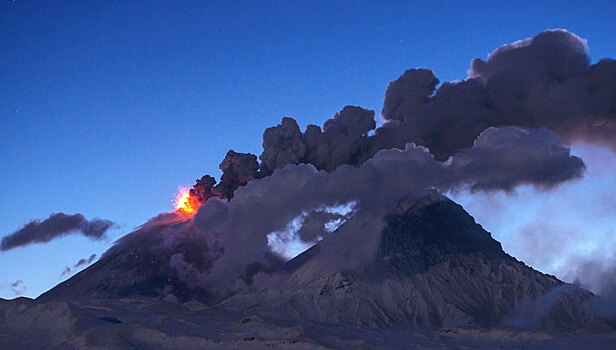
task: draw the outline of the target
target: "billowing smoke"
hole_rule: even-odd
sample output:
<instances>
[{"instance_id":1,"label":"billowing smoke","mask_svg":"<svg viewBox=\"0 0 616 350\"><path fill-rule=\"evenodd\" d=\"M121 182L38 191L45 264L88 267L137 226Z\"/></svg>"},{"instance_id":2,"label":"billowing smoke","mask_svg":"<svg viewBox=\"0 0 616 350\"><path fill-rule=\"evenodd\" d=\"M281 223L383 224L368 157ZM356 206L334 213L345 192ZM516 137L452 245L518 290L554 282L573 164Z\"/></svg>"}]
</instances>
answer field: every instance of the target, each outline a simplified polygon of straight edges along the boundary
<instances>
[{"instance_id":1,"label":"billowing smoke","mask_svg":"<svg viewBox=\"0 0 616 350\"><path fill-rule=\"evenodd\" d=\"M616 151L616 61L607 58L590 66L586 41L564 30L554 30L541 33L534 37L503 46L489 55L487 61L474 59L468 72L469 76L464 82L444 83L436 90L439 81L428 69L415 69L407 71L388 86L381 115L384 120L391 121L378 130L376 136L385 147L399 147L409 141L428 147L437 159L445 159L459 149L471 146L478 135L486 128L504 126L519 126L527 128L548 128L569 142L576 141L607 145Z\"/></svg>"},{"instance_id":2,"label":"billowing smoke","mask_svg":"<svg viewBox=\"0 0 616 350\"><path fill-rule=\"evenodd\" d=\"M263 151L258 160L255 155L230 151L219 166L223 173L220 183L208 175L198 180L189 193L200 206L193 222L182 225L174 214L162 215L139 229L135 235L123 238L118 245L130 245L133 240L150 239L146 232L161 232L156 237L177 277L187 286L195 285L221 295L242 288L256 273L274 268L286 256L271 246L272 242L286 244L291 238L308 245L320 240L320 254L336 268L350 269L368 265L374 256L385 224L383 219L403 197L420 195L433 188L443 191L465 189L472 191L511 191L522 184L548 189L583 176L586 167L581 159L571 155L566 142L581 141L608 145L615 150L616 62L608 59L590 66L587 46L583 40L563 30L543 32L532 38L499 48L486 60L474 59L467 80L439 85L439 80L427 69L410 69L387 87L381 115L385 123L376 129L375 111L348 105L321 126L310 125L302 132L294 118L283 118L281 124L267 129L263 135ZM186 254L177 250L183 240L196 240L206 256ZM329 212L326 208L350 206L354 209L344 214ZM152 249L148 256L158 256Z\"/></svg>"},{"instance_id":3,"label":"billowing smoke","mask_svg":"<svg viewBox=\"0 0 616 350\"><path fill-rule=\"evenodd\" d=\"M471 191L484 190L482 191L499 190L511 191L517 186L529 184L544 188L551 188L563 182L581 177L585 168L583 161L579 158L571 155L569 148L565 147L563 140L546 129L537 129L527 133L515 127L489 128L480 134L471 148L461 150L452 157L450 168L455 181L469 187Z\"/></svg>"},{"instance_id":4,"label":"billowing smoke","mask_svg":"<svg viewBox=\"0 0 616 350\"><path fill-rule=\"evenodd\" d=\"M330 173L307 164L288 165L269 176L238 189L233 200L227 201L213 199L201 207L195 218L195 225L200 232L206 235L209 247L215 247L224 253L214 261L212 270L205 279L210 288L223 288L234 283L251 263L268 265L268 234L282 230L299 217L303 220L301 228L297 231L302 242L313 242L317 236L326 234L325 223L341 217L319 209L352 203L356 203L352 217L347 218L332 237L321 245L321 253L338 268L354 268L370 261L376 251L384 225L382 217L392 211L399 200L408 195L420 195L430 188L447 189L469 187L474 190L510 190L519 184L533 184L546 188L581 176L585 166L580 159L571 155L561 139L544 129L527 132L514 128L486 129L472 148L462 150L446 162L439 162L423 147L409 145L403 150L383 150L360 166L343 165Z\"/></svg>"},{"instance_id":5,"label":"billowing smoke","mask_svg":"<svg viewBox=\"0 0 616 350\"><path fill-rule=\"evenodd\" d=\"M421 68L409 70L387 86L381 116L385 123L377 129L373 111L354 106L347 106L324 123L323 127L308 125L303 133L294 119L285 117L279 125L267 129L263 136L263 151L258 164L254 155L230 152L220 166L223 173L220 184L216 185L213 178L202 179L195 187L196 194L203 186L207 197L232 198L234 190L252 180L267 176L289 164L307 163L319 170L333 171L342 164L358 166L374 156L379 150L396 148L403 149L408 142L424 146L439 160L443 161L461 150L470 148L481 133L490 128L514 126L529 130L547 128L569 142L579 141L610 146L616 149L616 61L607 58L591 66L586 41L564 30L549 30L534 37L503 46L489 55L487 61L474 59L468 72L468 78L461 82L440 83L431 70ZM580 174L560 173L562 164L553 164L552 174L545 174L535 182L527 177L526 182L549 188L550 183L540 183L548 176L567 178ZM561 142L545 132L536 136L528 142ZM521 160L498 159L500 165L513 169L514 163ZM527 160L533 160L533 145L529 143ZM491 186L486 181L473 186L474 190ZM519 184L519 180L509 177L510 189ZM492 137L490 143L497 144L498 140Z\"/></svg>"},{"instance_id":6,"label":"billowing smoke","mask_svg":"<svg viewBox=\"0 0 616 350\"><path fill-rule=\"evenodd\" d=\"M258 174L259 164L255 155L244 153L238 153L230 150L222 162L219 167L223 174L221 177L221 182L214 189L224 198L233 198L234 191L238 188L257 178Z\"/></svg>"},{"instance_id":7,"label":"billowing smoke","mask_svg":"<svg viewBox=\"0 0 616 350\"><path fill-rule=\"evenodd\" d=\"M88 238L97 240L103 238L107 230L115 225L112 221L97 219L89 221L81 214L68 215L63 213L56 213L44 220L32 220L19 230L2 238L0 245L0 251L4 251L37 243L45 243L57 238L63 237L70 234L80 234Z\"/></svg>"},{"instance_id":8,"label":"billowing smoke","mask_svg":"<svg viewBox=\"0 0 616 350\"><path fill-rule=\"evenodd\" d=\"M216 197L223 199L229 199L233 198L234 193L237 188L245 185L259 176L259 164L256 156L248 153L238 153L230 150L219 166L220 170L224 173L221 177L221 182L217 184L216 178L206 175L196 181L195 185L190 189L190 196L188 200L191 201L190 207L197 208L211 198Z\"/></svg>"},{"instance_id":9,"label":"billowing smoke","mask_svg":"<svg viewBox=\"0 0 616 350\"><path fill-rule=\"evenodd\" d=\"M612 306L612 313L616 313L616 286L616 262L613 258L612 261L601 262L596 260L587 260L579 266L576 272L577 281L576 282L587 288L592 287L594 292L607 299L613 301Z\"/></svg>"},{"instance_id":10,"label":"billowing smoke","mask_svg":"<svg viewBox=\"0 0 616 350\"><path fill-rule=\"evenodd\" d=\"M342 164L360 165L372 155L368 152L371 148L368 133L376 127L375 112L358 107L347 106L324 124L323 128L313 125L308 126L305 133L301 132L297 123L294 119L285 117L279 125L266 129L263 135L263 152L259 158L261 163L257 162L257 156L247 153L240 153L229 151L219 167L223 173L220 184L216 184L216 180L208 175L197 181L191 192L191 196L198 199L200 203L204 203L211 197L231 199L235 190L253 180L271 175L274 170L282 168L288 164L308 163L313 165L320 170L332 171Z\"/></svg>"},{"instance_id":11,"label":"billowing smoke","mask_svg":"<svg viewBox=\"0 0 616 350\"><path fill-rule=\"evenodd\" d=\"M439 160L445 160L461 149L471 147L479 134L491 127L516 126L532 129L547 128L570 142L577 141L607 145L616 149L616 61L605 59L593 65L589 65L588 48L584 40L564 30L553 30L500 48L490 54L488 60L474 59L468 72L469 77L461 82L444 83L437 89L439 81L430 69L410 69L388 85L380 117L387 122L375 130L374 111L348 106L324 124L323 129L310 124L303 134L293 119L285 117L280 125L266 130L264 137L261 170L265 176L287 164L309 163L320 169L331 171L341 164L359 165L382 149L403 148L410 142L426 147Z\"/></svg>"},{"instance_id":12,"label":"billowing smoke","mask_svg":"<svg viewBox=\"0 0 616 350\"><path fill-rule=\"evenodd\" d=\"M326 121L322 129L314 125L308 125L304 134L301 132L296 121L291 118L283 118L282 124L265 130L263 138L263 152L261 156L261 170L264 175L270 175L275 169L279 169L288 164L308 163L313 165L318 169L332 171L342 164L358 165L370 158L369 153L372 148L368 133L375 128L374 111L352 106L346 106L343 110L335 114L333 118Z\"/></svg>"},{"instance_id":13,"label":"billowing smoke","mask_svg":"<svg viewBox=\"0 0 616 350\"><path fill-rule=\"evenodd\" d=\"M354 201L359 203L356 211L351 219L341 226L335 236L347 243L339 247L335 244L328 245L331 249L327 254L333 260L338 260L339 266L355 266L374 255L382 227L382 215L392 208L391 197L420 190L443 178L444 168L431 157L424 149L412 147L405 151L397 150L385 152L361 167L343 166L330 173L317 170L314 166L305 164L289 165L258 181L254 181L236 191L232 201L212 199L202 206L195 217L195 227L207 237L208 246L224 253L213 262L213 267L206 279L209 288L228 289L242 275L248 266L254 263L268 265L268 235L283 228L296 217L324 206L334 206ZM340 248L347 252L348 257L341 254Z\"/></svg>"}]
</instances>

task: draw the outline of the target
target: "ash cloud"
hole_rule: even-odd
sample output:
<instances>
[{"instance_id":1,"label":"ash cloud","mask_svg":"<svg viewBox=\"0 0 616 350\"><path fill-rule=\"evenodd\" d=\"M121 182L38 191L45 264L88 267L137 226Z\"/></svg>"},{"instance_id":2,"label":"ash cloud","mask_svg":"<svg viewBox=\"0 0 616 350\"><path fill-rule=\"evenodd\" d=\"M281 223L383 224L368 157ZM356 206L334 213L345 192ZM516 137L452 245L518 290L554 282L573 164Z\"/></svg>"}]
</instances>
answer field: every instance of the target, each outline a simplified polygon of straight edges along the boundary
<instances>
[{"instance_id":1,"label":"ash cloud","mask_svg":"<svg viewBox=\"0 0 616 350\"><path fill-rule=\"evenodd\" d=\"M544 128L526 132L514 127L490 128L480 134L471 148L461 150L451 158L451 173L454 178L472 191L486 191L502 190L510 192L520 185L531 184L537 187L549 189L563 182L581 178L585 169L585 164L581 159L570 154L570 150L559 137Z\"/></svg>"},{"instance_id":2,"label":"ash cloud","mask_svg":"<svg viewBox=\"0 0 616 350\"><path fill-rule=\"evenodd\" d=\"M569 142L580 141L592 144L606 145L616 150L616 61L607 58L591 66L586 41L565 30L550 30L530 38L500 47L484 60L477 58L473 60L466 80L462 82L444 83L437 89L438 79L428 69L414 69L406 71L401 77L389 84L385 96L381 117L389 122L377 130L377 136L388 136L383 145L397 147L411 141L429 148L438 159L445 159L459 149L471 146L478 135L488 127L519 126L527 128L548 128Z\"/></svg>"},{"instance_id":3,"label":"ash cloud","mask_svg":"<svg viewBox=\"0 0 616 350\"><path fill-rule=\"evenodd\" d=\"M223 172L220 183L214 189L224 198L233 198L233 194L237 188L245 185L258 177L259 164L256 156L248 153L240 153L230 150L220 164L219 168Z\"/></svg>"},{"instance_id":4,"label":"ash cloud","mask_svg":"<svg viewBox=\"0 0 616 350\"><path fill-rule=\"evenodd\" d=\"M332 171L342 164L360 165L374 154L373 139L367 135L376 128L375 112L356 106L346 106L332 118L326 121L322 128L315 125L308 125L304 133L301 132L297 123L294 119L285 117L279 125L267 129L263 136L263 152L260 157L261 161L261 171L263 175L270 175L274 170L282 168L287 164L309 163L313 165L320 170Z\"/></svg>"},{"instance_id":5,"label":"ash cloud","mask_svg":"<svg viewBox=\"0 0 616 350\"><path fill-rule=\"evenodd\" d=\"M198 207L213 197L224 199L232 199L236 189L247 184L249 182L260 177L259 168L259 164L255 155L248 153L241 153L229 150L219 167L223 173L221 180L218 184L215 178L209 175L204 175L201 179L197 179L190 191L190 196L189 200L196 202L192 207Z\"/></svg>"},{"instance_id":6,"label":"ash cloud","mask_svg":"<svg viewBox=\"0 0 616 350\"><path fill-rule=\"evenodd\" d=\"M2 238L0 245L0 251L6 251L20 247L24 247L36 243L45 243L57 238L63 237L72 234L80 234L91 239L102 239L107 231L116 224L108 220L94 219L89 221L81 214L68 215L63 213L56 213L44 220L32 220L19 230Z\"/></svg>"},{"instance_id":7,"label":"ash cloud","mask_svg":"<svg viewBox=\"0 0 616 350\"><path fill-rule=\"evenodd\" d=\"M335 206L354 201L360 202L352 218L339 228L334 239L323 252L332 260L350 268L358 265L374 256L383 226L381 216L393 208L392 198L424 189L436 180L442 179L443 166L437 162L423 149L410 146L406 151L398 150L385 151L359 168L346 165L331 173L317 170L314 166L306 164L290 165L274 172L271 176L252 182L236 191L232 201L213 199L202 206L195 217L195 227L207 237L208 247L219 247L224 254L213 262L213 267L204 283L210 288L217 289L232 288L238 276L242 275L248 266L255 263L267 264L268 243L267 236L272 232L281 230L296 217L324 206ZM314 233L303 232L307 239L314 237Z\"/></svg>"},{"instance_id":8,"label":"ash cloud","mask_svg":"<svg viewBox=\"0 0 616 350\"><path fill-rule=\"evenodd\" d=\"M414 143L428 148L437 160L445 160L462 149L470 148L481 133L492 127L517 126L528 130L547 128L568 142L578 141L608 146L616 151L616 65L616 61L607 58L591 66L586 41L565 30L549 30L534 37L501 47L489 55L487 60L474 59L468 72L468 78L461 82L446 82L437 88L440 82L431 70L423 68L409 70L388 85L380 116L386 122L375 130L374 111L348 105L321 127L309 124L303 134L293 118L284 118L282 123L265 131L261 159L261 173L267 175L287 164L309 163L320 169L332 171L341 164L359 165L372 157L381 149L404 148L407 143Z\"/></svg>"},{"instance_id":9,"label":"ash cloud","mask_svg":"<svg viewBox=\"0 0 616 350\"><path fill-rule=\"evenodd\" d=\"M616 308L616 262L614 261L605 262L594 260L586 260L581 262L576 272L576 282L608 300L612 301L612 305ZM611 313L616 314L616 309L612 307L613 312Z\"/></svg>"},{"instance_id":10,"label":"ash cloud","mask_svg":"<svg viewBox=\"0 0 616 350\"><path fill-rule=\"evenodd\" d=\"M316 169L331 172L343 164L359 166L383 149L404 149L409 142L425 147L440 161L444 161L464 149L471 148L481 133L491 128L516 127L529 131L546 128L568 143L579 142L608 146L616 151L616 61L606 58L591 66L586 41L571 33L561 29L545 31L533 37L500 47L489 55L486 61L478 58L472 60L466 81L446 82L439 86L440 82L431 70L422 68L408 70L387 86L380 116L386 122L376 129L375 111L355 106L346 106L321 126L310 125L302 132L294 118L285 117L279 125L266 129L263 135L263 150L258 163L255 155L230 151L219 167L224 172L219 185L210 177L199 180L195 187L195 194L206 197L232 198L235 190L253 180L265 177L289 164L312 164ZM552 174L546 173L546 177L562 178L579 177L581 172L567 168L570 164L552 164L557 167ZM507 180L513 187L520 181L548 188L552 185L543 178L531 179ZM478 183L474 188L487 190L492 184ZM532 145L528 146L529 159L546 156L532 154ZM546 133L547 142L560 143ZM528 142L540 142L538 136ZM500 159L502 165L512 167Z\"/></svg>"},{"instance_id":11,"label":"ash cloud","mask_svg":"<svg viewBox=\"0 0 616 350\"><path fill-rule=\"evenodd\" d=\"M528 183L548 188L580 176L584 168L582 160L571 155L561 139L544 129L526 132L516 128L488 129L482 133L473 147L462 150L446 162L436 161L426 148L409 144L404 150L394 149L381 151L360 166L343 165L331 172L320 170L309 164L290 164L268 176L238 189L232 201L213 199L200 208L195 218L195 227L207 237L208 247L217 246L222 255L213 260L213 268L203 281L210 288L221 288L232 285L250 264L268 264L266 253L270 252L267 235L282 230L293 220L325 206L337 206L352 202L357 203L353 213L332 237L321 242L321 253L336 267L353 269L371 261L377 247L384 224L382 217L392 211L402 197L423 194L427 189L436 188L442 191L466 187L479 191L511 190L516 186ZM298 232L303 242L310 242L320 235L325 236L324 223L342 216L323 212L304 221Z\"/></svg>"}]
</instances>

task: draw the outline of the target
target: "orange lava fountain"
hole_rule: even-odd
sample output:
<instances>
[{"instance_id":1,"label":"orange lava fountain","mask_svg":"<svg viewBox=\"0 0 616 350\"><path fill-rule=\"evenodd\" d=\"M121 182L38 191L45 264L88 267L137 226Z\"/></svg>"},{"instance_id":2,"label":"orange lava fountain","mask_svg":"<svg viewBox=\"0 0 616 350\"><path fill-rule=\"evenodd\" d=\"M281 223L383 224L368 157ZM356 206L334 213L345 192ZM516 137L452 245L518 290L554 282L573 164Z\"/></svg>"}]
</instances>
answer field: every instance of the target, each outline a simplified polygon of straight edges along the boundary
<instances>
[{"instance_id":1,"label":"orange lava fountain","mask_svg":"<svg viewBox=\"0 0 616 350\"><path fill-rule=\"evenodd\" d=\"M193 215L197 210L200 203L196 200L193 199L190 195L190 188L185 186L179 186L174 198L172 202L175 209L179 212L185 215Z\"/></svg>"}]
</instances>

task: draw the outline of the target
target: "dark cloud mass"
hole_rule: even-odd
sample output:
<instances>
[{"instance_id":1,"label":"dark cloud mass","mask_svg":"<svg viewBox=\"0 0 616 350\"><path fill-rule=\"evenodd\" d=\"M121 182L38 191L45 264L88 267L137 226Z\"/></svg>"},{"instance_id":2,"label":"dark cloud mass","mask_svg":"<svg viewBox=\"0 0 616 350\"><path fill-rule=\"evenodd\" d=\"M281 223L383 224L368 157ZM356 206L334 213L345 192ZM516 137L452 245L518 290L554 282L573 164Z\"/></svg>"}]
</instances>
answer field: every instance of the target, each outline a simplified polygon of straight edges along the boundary
<instances>
[{"instance_id":1,"label":"dark cloud mass","mask_svg":"<svg viewBox=\"0 0 616 350\"><path fill-rule=\"evenodd\" d=\"M235 191L238 187L246 185L249 182L257 178L258 174L259 164L256 156L248 153L238 153L230 150L224 159L220 164L219 168L224 173L221 177L221 182L214 188L225 198L232 198Z\"/></svg>"},{"instance_id":2,"label":"dark cloud mass","mask_svg":"<svg viewBox=\"0 0 616 350\"><path fill-rule=\"evenodd\" d=\"M354 106L346 106L332 118L325 122L323 128L313 125L308 125L305 132L301 132L296 121L291 118L283 118L282 123L277 126L269 128L264 132L263 141L263 152L261 156L261 170L264 175L270 175L274 170L282 168L287 164L309 163L313 165L320 170L332 171L342 164L360 165L373 155L371 139L367 136L369 132L375 129L374 111L369 110Z\"/></svg>"},{"instance_id":3,"label":"dark cloud mass","mask_svg":"<svg viewBox=\"0 0 616 350\"><path fill-rule=\"evenodd\" d=\"M229 199L233 198L234 193L237 188L244 185L260 176L259 169L259 164L256 156L248 153L240 153L230 150L218 167L223 173L219 184L214 177L207 175L203 176L201 179L197 179L190 191L190 196L189 200L197 202L191 207L198 207L213 197L225 199Z\"/></svg>"},{"instance_id":4,"label":"dark cloud mass","mask_svg":"<svg viewBox=\"0 0 616 350\"><path fill-rule=\"evenodd\" d=\"M537 129L527 133L514 127L490 128L481 133L471 148L461 150L452 157L450 168L454 181L459 183L473 191L484 190L482 191L499 190L511 191L519 185L530 184L548 189L563 182L581 177L585 168L583 161L579 158L571 155L569 150L561 139L546 129Z\"/></svg>"},{"instance_id":5,"label":"dark cloud mass","mask_svg":"<svg viewBox=\"0 0 616 350\"><path fill-rule=\"evenodd\" d=\"M210 288L220 288L231 284L251 263L268 264L268 234L281 230L295 218L306 216L297 234L303 242L313 242L316 237L326 235L324 223L343 216L325 212L319 208L339 206L350 203L357 203L352 217L345 221L333 237L321 246L323 254L327 254L336 266L352 268L370 260L378 244L384 224L382 220L404 196L424 194L427 189L436 188L442 191L467 187L480 191L511 190L520 184L532 184L548 188L580 176L585 166L579 158L572 157L560 138L545 129L526 132L513 127L488 129L481 134L473 147L462 150L446 162L436 161L426 148L410 144L404 149L382 150L360 166L344 165L329 173L307 164L288 165L268 176L238 189L232 201L211 200L201 207L195 218L195 224L198 230L207 236L208 247L217 247L223 254L213 259L213 269L202 281Z\"/></svg>"},{"instance_id":6,"label":"dark cloud mass","mask_svg":"<svg viewBox=\"0 0 616 350\"><path fill-rule=\"evenodd\" d=\"M306 153L306 145L302 134L296 121L292 118L284 117L280 125L266 129L263 135L263 151L260 157L261 163L261 170L264 174L269 175L275 170L283 167L287 164L296 164L304 161Z\"/></svg>"},{"instance_id":7,"label":"dark cloud mass","mask_svg":"<svg viewBox=\"0 0 616 350\"><path fill-rule=\"evenodd\" d=\"M564 30L554 30L541 33L534 37L503 46L489 55L487 61L477 58L472 61L468 79L458 83L444 83L437 89L438 79L428 69L411 69L388 86L381 115L384 120L394 122L387 123L377 131L377 136L386 135L392 142L386 145L398 147L405 142L413 142L428 147L438 159L445 159L459 149L470 147L477 136L488 127L515 126L530 128L547 128L569 141L581 141L594 144L607 145L616 151L616 60L605 59L593 65L589 64L588 49L585 40Z\"/></svg>"},{"instance_id":8,"label":"dark cloud mass","mask_svg":"<svg viewBox=\"0 0 616 350\"><path fill-rule=\"evenodd\" d=\"M92 239L99 239L103 238L107 230L115 224L109 220L94 219L89 221L81 214L68 215L63 213L56 213L44 220L32 220L19 230L2 238L0 245L0 250L4 251L37 243L45 243L57 238L72 234L79 234Z\"/></svg>"},{"instance_id":9,"label":"dark cloud mass","mask_svg":"<svg viewBox=\"0 0 616 350\"><path fill-rule=\"evenodd\" d=\"M331 172L343 164L359 166L383 149L404 149L408 142L425 147L439 160L444 161L461 150L471 148L478 136L487 129L514 126L529 130L547 128L567 142L583 142L607 146L616 149L616 61L606 58L591 66L586 41L565 30L549 30L533 37L500 47L488 56L488 60L474 59L465 81L440 83L432 71L424 68L410 69L387 86L381 116L385 123L377 129L374 111L355 106L346 106L321 126L308 125L303 133L293 118L285 117L279 125L266 129L263 135L263 150L258 163L255 155L230 151L220 165L223 174L220 185L211 177L207 176L198 181L193 191L204 203L209 197L232 198L235 190L252 180L265 177L289 164L311 163L316 169ZM530 177L522 170L532 166L521 159L498 159L499 164L514 170L512 161L521 167L501 181L480 181L472 186L473 190L510 190L519 184L533 184L548 188L559 182L580 176L583 165L580 160L566 155L565 143L545 131L517 140L530 143L526 148L526 159L546 171L542 174L535 171L535 177ZM533 147L543 136L548 137L545 141L561 149L561 153L534 154ZM485 144L464 156L487 155ZM491 141L496 145L494 137L498 132L492 131ZM540 162L554 156L548 164ZM512 178L517 174L523 178Z\"/></svg>"},{"instance_id":10,"label":"dark cloud mass","mask_svg":"<svg viewBox=\"0 0 616 350\"><path fill-rule=\"evenodd\" d=\"M265 131L261 167L262 175L268 175L287 164L309 163L320 169L332 171L341 164L359 165L372 157L381 149L402 148L411 142L428 148L437 160L445 160L460 150L470 148L481 133L491 127L517 126L528 129L547 128L569 142L579 141L616 148L616 61L605 59L593 65L589 64L588 49L584 40L564 30L554 30L541 33L534 37L501 47L489 55L487 61L476 59L472 62L468 78L461 82L445 82L437 89L439 82L432 71L422 68L409 70L387 86L381 116L387 122L375 129L374 112L359 107L347 106L321 127L310 124L302 134L295 120L284 117L282 123Z\"/></svg>"}]
</instances>

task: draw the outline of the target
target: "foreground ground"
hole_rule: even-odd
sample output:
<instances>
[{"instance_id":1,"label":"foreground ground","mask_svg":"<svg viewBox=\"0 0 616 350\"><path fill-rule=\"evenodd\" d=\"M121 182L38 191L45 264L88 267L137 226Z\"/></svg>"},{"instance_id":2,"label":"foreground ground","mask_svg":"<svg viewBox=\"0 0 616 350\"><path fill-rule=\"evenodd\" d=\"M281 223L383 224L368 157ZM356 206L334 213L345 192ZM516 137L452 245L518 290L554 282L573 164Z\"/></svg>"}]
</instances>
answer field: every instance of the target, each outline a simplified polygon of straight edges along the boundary
<instances>
[{"instance_id":1,"label":"foreground ground","mask_svg":"<svg viewBox=\"0 0 616 350\"><path fill-rule=\"evenodd\" d=\"M181 304L173 302L148 299L57 301L44 303L24 298L0 302L0 349L215 349L490 349L607 349L616 348L616 334L559 334L508 328L448 328L435 331L409 331L402 328L381 330L367 329L358 327L310 323L294 323L234 312L193 302Z\"/></svg>"}]
</instances>

